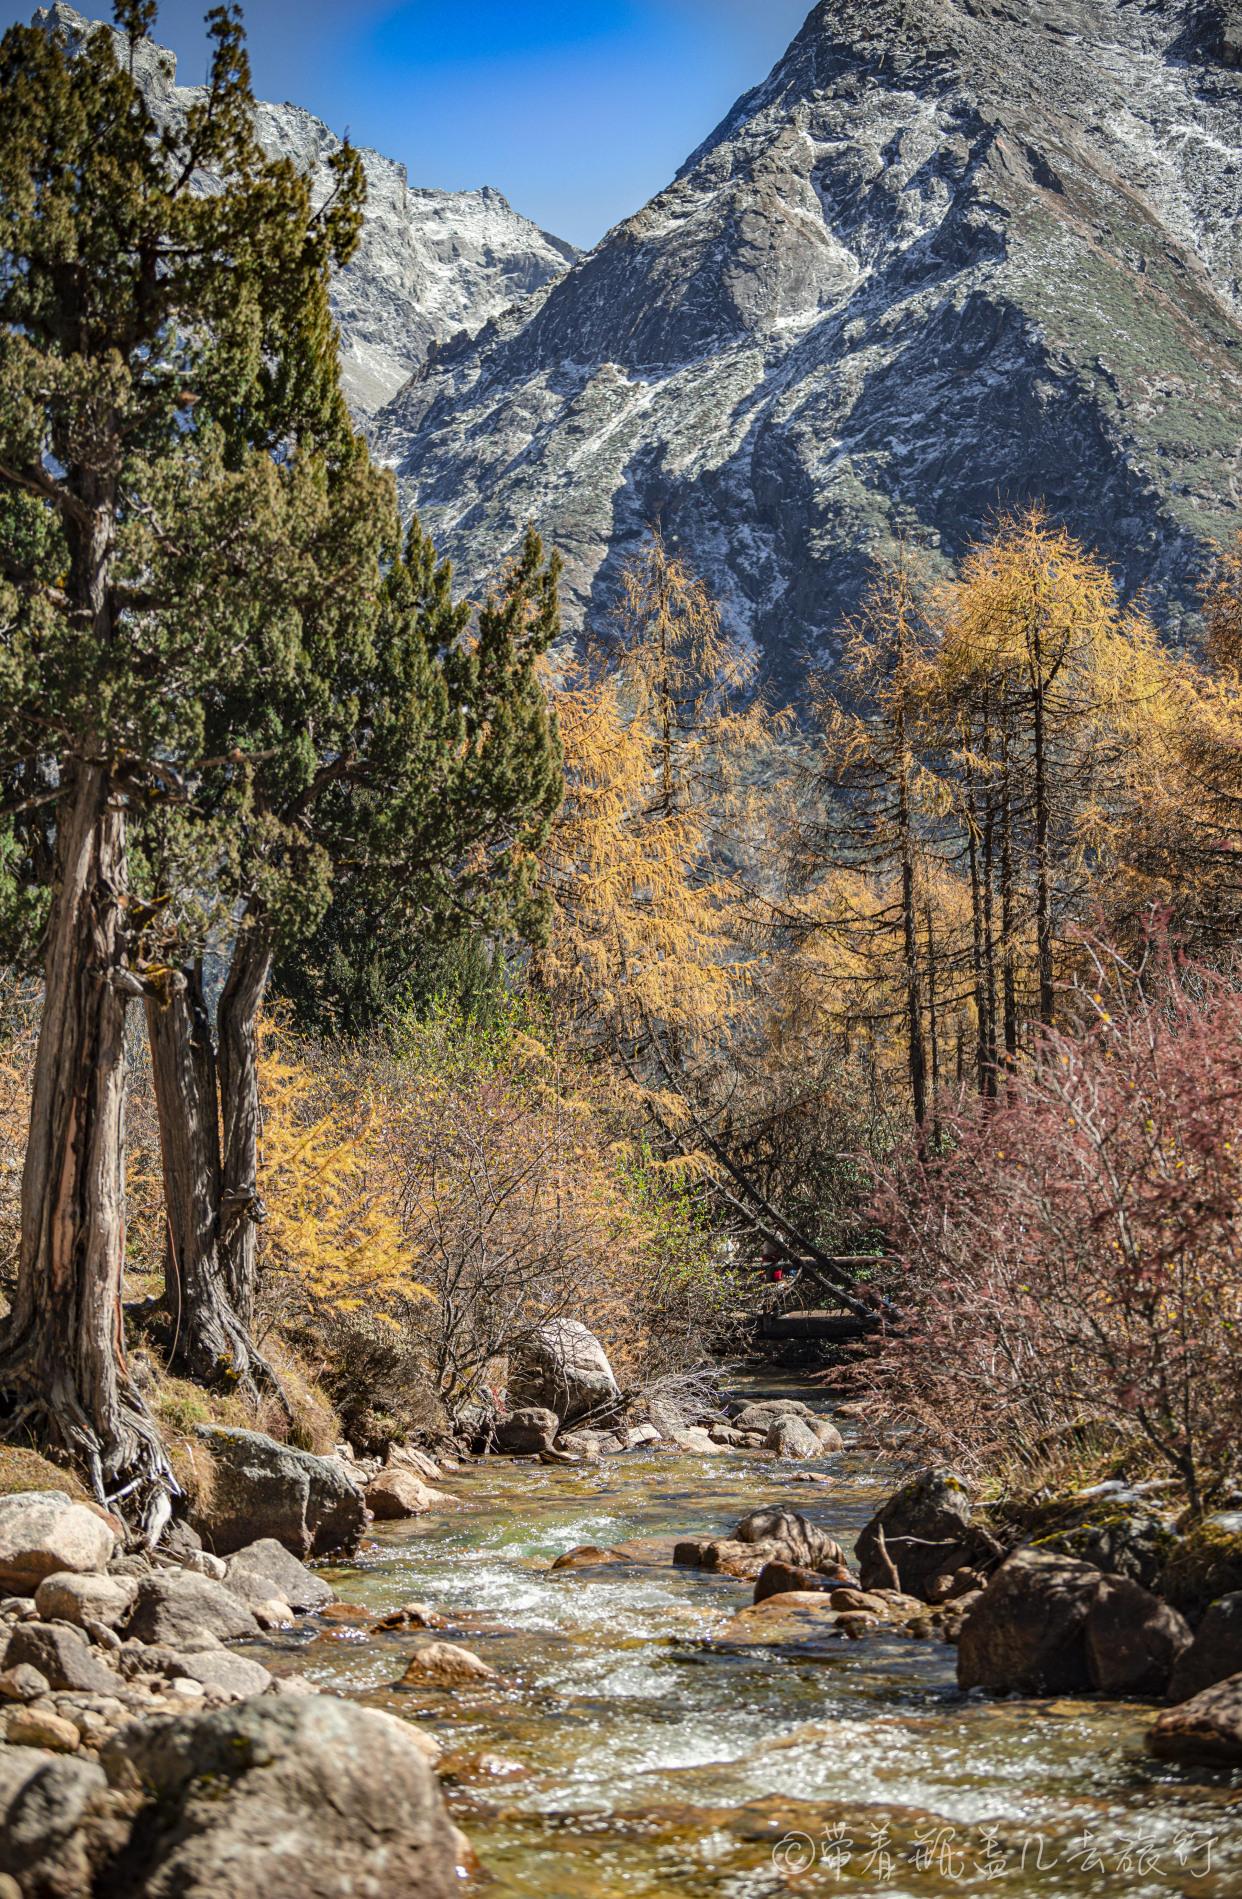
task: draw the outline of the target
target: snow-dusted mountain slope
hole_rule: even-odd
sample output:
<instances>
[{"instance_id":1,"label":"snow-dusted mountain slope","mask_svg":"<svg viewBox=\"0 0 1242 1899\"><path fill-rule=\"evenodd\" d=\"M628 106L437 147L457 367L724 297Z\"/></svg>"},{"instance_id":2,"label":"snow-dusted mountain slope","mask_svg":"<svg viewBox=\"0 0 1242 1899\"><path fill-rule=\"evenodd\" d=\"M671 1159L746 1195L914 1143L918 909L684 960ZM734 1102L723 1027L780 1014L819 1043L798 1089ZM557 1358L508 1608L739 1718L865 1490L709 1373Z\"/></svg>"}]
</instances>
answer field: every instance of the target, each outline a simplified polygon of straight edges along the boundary
<instances>
[{"instance_id":1,"label":"snow-dusted mountain slope","mask_svg":"<svg viewBox=\"0 0 1242 1899\"><path fill-rule=\"evenodd\" d=\"M358 253L334 286L334 306L341 333L343 381L354 412L365 416L393 395L424 360L432 344L457 333L476 331L489 319L560 274L579 253L515 213L498 190L453 193L410 187L404 166L370 150L362 152L368 179L366 223ZM325 195L328 187L327 161L340 143L324 123L296 105L262 103L258 108L258 134L269 153L290 158L310 172ZM177 86L175 55L149 40L137 48L136 68L149 104L161 121L176 121L191 104L196 89ZM95 25L69 6L58 4L36 12L35 23L64 32L71 46Z\"/></svg>"},{"instance_id":2,"label":"snow-dusted mountain slope","mask_svg":"<svg viewBox=\"0 0 1242 1899\"><path fill-rule=\"evenodd\" d=\"M1125 584L1175 615L1191 602L1208 543L1242 521L1242 36L1238 0L823 0L768 80L740 102L665 191L551 286L467 339L441 346L373 423L373 437L468 582L482 582L532 519L564 552L574 614L607 604L618 561L656 519L693 556L730 614L781 665L803 649L829 649L840 615L854 606L870 557L900 535L947 558L999 508L1037 498L1114 562Z\"/></svg>"}]
</instances>

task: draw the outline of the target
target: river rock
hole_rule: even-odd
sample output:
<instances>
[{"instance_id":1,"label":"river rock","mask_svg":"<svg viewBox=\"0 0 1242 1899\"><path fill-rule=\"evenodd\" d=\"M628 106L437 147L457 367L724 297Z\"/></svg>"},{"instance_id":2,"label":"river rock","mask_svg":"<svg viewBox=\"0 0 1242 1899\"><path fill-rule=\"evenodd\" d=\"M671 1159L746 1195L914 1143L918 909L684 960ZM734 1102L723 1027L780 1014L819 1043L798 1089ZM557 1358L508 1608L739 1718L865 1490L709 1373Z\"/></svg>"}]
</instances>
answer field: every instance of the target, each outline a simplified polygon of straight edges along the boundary
<instances>
[{"instance_id":1,"label":"river rock","mask_svg":"<svg viewBox=\"0 0 1242 1899\"><path fill-rule=\"evenodd\" d=\"M171 1653L166 1664L159 1671L170 1679L186 1679L235 1699L243 1699L265 1693L271 1687L273 1678L268 1670L257 1661L223 1648L203 1648L187 1653Z\"/></svg>"},{"instance_id":2,"label":"river rock","mask_svg":"<svg viewBox=\"0 0 1242 1899\"><path fill-rule=\"evenodd\" d=\"M732 1537L739 1542L765 1545L770 1560L786 1562L794 1566L829 1573L846 1566L846 1555L841 1545L826 1532L814 1525L800 1513L777 1506L751 1512L737 1524Z\"/></svg>"},{"instance_id":3,"label":"river rock","mask_svg":"<svg viewBox=\"0 0 1242 1899\"><path fill-rule=\"evenodd\" d=\"M839 1616L831 1608L826 1591L815 1590L810 1592L796 1591L770 1596L739 1611L713 1639L723 1647L789 1647L808 1654L830 1654L838 1648L843 1638L838 1626Z\"/></svg>"},{"instance_id":4,"label":"river rock","mask_svg":"<svg viewBox=\"0 0 1242 1899\"><path fill-rule=\"evenodd\" d=\"M116 1539L103 1514L73 1500L64 1492L18 1492L0 1496L0 1590L31 1594L45 1577L61 1572L88 1574L104 1572L114 1552Z\"/></svg>"},{"instance_id":5,"label":"river rock","mask_svg":"<svg viewBox=\"0 0 1242 1899\"><path fill-rule=\"evenodd\" d=\"M806 1420L796 1417L785 1417L772 1420L765 1439L765 1448L780 1457L800 1460L821 1456L824 1448L816 1432Z\"/></svg>"},{"instance_id":6,"label":"river rock","mask_svg":"<svg viewBox=\"0 0 1242 1899\"><path fill-rule=\"evenodd\" d=\"M605 1411L620 1402L621 1394L602 1344L585 1326L572 1319L556 1319L537 1329L512 1355L508 1397L511 1407L537 1406L554 1412L563 1424L573 1424L591 1413Z\"/></svg>"},{"instance_id":7,"label":"river rock","mask_svg":"<svg viewBox=\"0 0 1242 1899\"><path fill-rule=\"evenodd\" d=\"M334 1600L334 1592L328 1584L288 1551L281 1543L269 1538L260 1540L236 1552L227 1559L224 1581L231 1588L236 1588L242 1576L259 1578L270 1585L267 1594L282 1597L297 1613L306 1613L322 1608Z\"/></svg>"},{"instance_id":8,"label":"river rock","mask_svg":"<svg viewBox=\"0 0 1242 1899\"><path fill-rule=\"evenodd\" d=\"M48 1708L25 1706L14 1710L6 1721L4 1737L8 1745L41 1748L56 1753L75 1754L81 1746L81 1731L75 1723Z\"/></svg>"},{"instance_id":9,"label":"river rock","mask_svg":"<svg viewBox=\"0 0 1242 1899\"><path fill-rule=\"evenodd\" d=\"M430 1642L418 1649L408 1663L401 1685L447 1687L466 1686L499 1680L497 1672L469 1649L450 1643Z\"/></svg>"},{"instance_id":10,"label":"river rock","mask_svg":"<svg viewBox=\"0 0 1242 1899\"><path fill-rule=\"evenodd\" d=\"M1242 1764L1242 1672L1212 1686L1183 1703L1162 1713L1146 1737L1147 1750L1159 1758L1202 1765L1228 1767Z\"/></svg>"},{"instance_id":11,"label":"river rock","mask_svg":"<svg viewBox=\"0 0 1242 1899\"><path fill-rule=\"evenodd\" d=\"M454 1835L424 1752L399 1718L328 1696L252 1700L215 1713L124 1729L105 1749L104 1761L114 1780L146 1789L149 1799L137 1818L116 1888L132 1899L302 1899L339 1899L342 1894L418 1895L420 1899L444 1899L459 1891Z\"/></svg>"},{"instance_id":12,"label":"river rock","mask_svg":"<svg viewBox=\"0 0 1242 1899\"><path fill-rule=\"evenodd\" d=\"M560 1427L560 1419L555 1411L545 1406L528 1405L513 1410L496 1424L495 1447L502 1455L535 1455L552 1447Z\"/></svg>"},{"instance_id":13,"label":"river rock","mask_svg":"<svg viewBox=\"0 0 1242 1899\"><path fill-rule=\"evenodd\" d=\"M757 1604L777 1595L797 1593L829 1592L833 1586L832 1580L810 1569L796 1566L782 1561L764 1562L756 1581L753 1602Z\"/></svg>"},{"instance_id":14,"label":"river rock","mask_svg":"<svg viewBox=\"0 0 1242 1899\"><path fill-rule=\"evenodd\" d=\"M1179 1660L1192 1644L1191 1630L1179 1613L1134 1581L1122 1576L1104 1575L1101 1580L1088 1616L1086 1630L1087 1661L1091 1685L1107 1695L1164 1696Z\"/></svg>"},{"instance_id":15,"label":"river rock","mask_svg":"<svg viewBox=\"0 0 1242 1899\"><path fill-rule=\"evenodd\" d=\"M413 1471L399 1468L385 1468L366 1487L366 1504L378 1520L396 1520L424 1515L453 1501L447 1494L429 1487Z\"/></svg>"},{"instance_id":16,"label":"river rock","mask_svg":"<svg viewBox=\"0 0 1242 1899\"><path fill-rule=\"evenodd\" d=\"M212 1480L194 1514L194 1524L217 1555L226 1556L260 1539L273 1537L299 1558L354 1550L367 1520L365 1495L341 1459L319 1457L254 1431L203 1425L199 1430L213 1458Z\"/></svg>"},{"instance_id":17,"label":"river rock","mask_svg":"<svg viewBox=\"0 0 1242 1899\"><path fill-rule=\"evenodd\" d=\"M45 1621L59 1620L82 1626L93 1620L113 1629L125 1616L135 1599L138 1585L134 1578L69 1572L57 1572L43 1579L36 1590L35 1605L39 1617Z\"/></svg>"},{"instance_id":18,"label":"river rock","mask_svg":"<svg viewBox=\"0 0 1242 1899\"><path fill-rule=\"evenodd\" d=\"M601 1462L601 1441L598 1433L584 1431L562 1433L558 1436L554 1448L566 1451L578 1461L592 1463Z\"/></svg>"},{"instance_id":19,"label":"river rock","mask_svg":"<svg viewBox=\"0 0 1242 1899\"><path fill-rule=\"evenodd\" d=\"M10 1881L19 1878L23 1894L73 1899L92 1893L97 1823L103 1822L110 1804L107 1780L100 1766L73 1756L12 1744L0 1748L0 1876Z\"/></svg>"},{"instance_id":20,"label":"river rock","mask_svg":"<svg viewBox=\"0 0 1242 1899\"><path fill-rule=\"evenodd\" d=\"M28 1663L22 1662L6 1668L0 1674L0 1700L12 1702L25 1702L37 1699L49 1692L50 1684L46 1676L36 1667Z\"/></svg>"},{"instance_id":21,"label":"river rock","mask_svg":"<svg viewBox=\"0 0 1242 1899\"><path fill-rule=\"evenodd\" d=\"M845 1445L841 1432L830 1419L818 1418L811 1422L810 1427L819 1440L822 1452L837 1453L844 1451Z\"/></svg>"},{"instance_id":22,"label":"river rock","mask_svg":"<svg viewBox=\"0 0 1242 1899\"><path fill-rule=\"evenodd\" d=\"M1169 1699L1176 1703L1188 1700L1217 1683L1242 1672L1242 1591L1236 1591L1218 1599L1209 1606L1190 1645L1179 1658L1169 1685Z\"/></svg>"},{"instance_id":23,"label":"river rock","mask_svg":"<svg viewBox=\"0 0 1242 1899\"><path fill-rule=\"evenodd\" d=\"M278 1592L277 1587L270 1579L242 1569L231 1579L225 1578L225 1586L250 1612L261 1629L268 1630L289 1628L295 1621L293 1607Z\"/></svg>"},{"instance_id":24,"label":"river rock","mask_svg":"<svg viewBox=\"0 0 1242 1899\"><path fill-rule=\"evenodd\" d=\"M430 1455L414 1446L402 1445L390 1448L386 1461L386 1467L411 1470L426 1483L434 1485L440 1481L443 1474L439 1465Z\"/></svg>"},{"instance_id":25,"label":"river rock","mask_svg":"<svg viewBox=\"0 0 1242 1899\"><path fill-rule=\"evenodd\" d=\"M798 1417L810 1423L814 1421L815 1415L809 1406L801 1401L785 1399L775 1399L754 1402L743 1407L732 1417L731 1422L735 1428L745 1431L760 1431L765 1435L774 1421L783 1418Z\"/></svg>"},{"instance_id":26,"label":"river rock","mask_svg":"<svg viewBox=\"0 0 1242 1899\"><path fill-rule=\"evenodd\" d=\"M968 1614L961 1630L958 1652L958 1683L963 1690L979 1687L996 1694L1059 1695L1088 1691L1093 1685L1087 1650L1087 1622L1103 1579L1098 1569L1069 1557L1026 1549L1008 1558Z\"/></svg>"},{"instance_id":27,"label":"river rock","mask_svg":"<svg viewBox=\"0 0 1242 1899\"><path fill-rule=\"evenodd\" d=\"M147 1577L139 1583L135 1603L122 1629L127 1639L150 1643L165 1643L174 1647L189 1646L202 1637L221 1642L257 1634L259 1626L253 1613L228 1586L184 1570L169 1570Z\"/></svg>"},{"instance_id":28,"label":"river rock","mask_svg":"<svg viewBox=\"0 0 1242 1899\"><path fill-rule=\"evenodd\" d=\"M859 1535L856 1552L863 1588L893 1586L894 1578L883 1556L884 1547L896 1575L896 1583L902 1591L927 1600L927 1588L937 1576L971 1564L981 1551L991 1552L992 1542L972 1524L972 1499L966 1484L954 1471L941 1467L922 1472L890 1497Z\"/></svg>"},{"instance_id":29,"label":"river rock","mask_svg":"<svg viewBox=\"0 0 1242 1899\"><path fill-rule=\"evenodd\" d=\"M7 1672L25 1664L38 1671L53 1689L108 1694L116 1692L119 1681L114 1670L106 1664L81 1630L65 1622L25 1622L14 1628L4 1649L3 1666Z\"/></svg>"}]
</instances>

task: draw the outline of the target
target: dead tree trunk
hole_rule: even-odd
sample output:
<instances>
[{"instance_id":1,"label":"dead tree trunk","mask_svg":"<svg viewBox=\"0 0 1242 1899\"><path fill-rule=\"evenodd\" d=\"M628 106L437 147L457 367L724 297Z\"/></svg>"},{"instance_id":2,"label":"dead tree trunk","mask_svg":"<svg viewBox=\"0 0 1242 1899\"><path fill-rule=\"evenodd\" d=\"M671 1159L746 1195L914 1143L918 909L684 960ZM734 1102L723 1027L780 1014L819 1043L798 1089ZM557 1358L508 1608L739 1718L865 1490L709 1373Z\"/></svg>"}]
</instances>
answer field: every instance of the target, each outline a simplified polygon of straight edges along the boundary
<instances>
[{"instance_id":1,"label":"dead tree trunk","mask_svg":"<svg viewBox=\"0 0 1242 1899\"><path fill-rule=\"evenodd\" d=\"M14 1304L0 1349L0 1389L6 1393L6 1433L30 1432L67 1452L102 1502L124 1503L151 1540L159 1534L177 1488L157 1433L129 1377L124 1355L121 1298L124 1245L124 1032L128 997L138 985L125 966L126 827L124 810L101 763L77 759L63 764L54 885L45 956L45 989L33 1084L30 1130L23 1174L20 1269Z\"/></svg>"}]
</instances>

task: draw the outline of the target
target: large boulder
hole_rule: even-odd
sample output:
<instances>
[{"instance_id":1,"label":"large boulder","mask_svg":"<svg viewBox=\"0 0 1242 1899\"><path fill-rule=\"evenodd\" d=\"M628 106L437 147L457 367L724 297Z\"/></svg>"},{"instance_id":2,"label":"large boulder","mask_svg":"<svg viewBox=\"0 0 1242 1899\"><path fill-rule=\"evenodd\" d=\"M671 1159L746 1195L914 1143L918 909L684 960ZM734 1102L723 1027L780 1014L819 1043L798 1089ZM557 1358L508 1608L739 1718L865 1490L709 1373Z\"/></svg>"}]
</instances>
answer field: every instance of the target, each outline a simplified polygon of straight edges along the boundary
<instances>
[{"instance_id":1,"label":"large boulder","mask_svg":"<svg viewBox=\"0 0 1242 1899\"><path fill-rule=\"evenodd\" d=\"M225 1569L225 1584L236 1591L241 1589L243 1579L257 1578L272 1585L265 1593L284 1599L296 1613L307 1613L323 1607L334 1600L334 1593L329 1585L288 1551L284 1545L271 1538L264 1538L228 1556Z\"/></svg>"},{"instance_id":2,"label":"large boulder","mask_svg":"<svg viewBox=\"0 0 1242 1899\"><path fill-rule=\"evenodd\" d=\"M1103 1575L1087 1619L1086 1636L1088 1670L1092 1686L1107 1695L1164 1696L1178 1663L1192 1643L1190 1627L1178 1612L1130 1578L1113 1575Z\"/></svg>"},{"instance_id":3,"label":"large boulder","mask_svg":"<svg viewBox=\"0 0 1242 1899\"><path fill-rule=\"evenodd\" d=\"M169 1569L140 1580L135 1601L124 1625L124 1633L130 1640L190 1647L199 1642L223 1642L257 1634L259 1625L250 1608L227 1585L184 1569Z\"/></svg>"},{"instance_id":4,"label":"large boulder","mask_svg":"<svg viewBox=\"0 0 1242 1899\"><path fill-rule=\"evenodd\" d=\"M1087 1691L1093 1686L1087 1648L1087 1623L1102 1582L1101 1573L1091 1565L1056 1554L1025 1549L1004 1563L967 1615L959 1638L957 1676L962 1690L980 1687L992 1693L1055 1695Z\"/></svg>"},{"instance_id":5,"label":"large boulder","mask_svg":"<svg viewBox=\"0 0 1242 1899\"><path fill-rule=\"evenodd\" d=\"M963 1479L951 1470L943 1467L923 1471L894 1494L864 1528L855 1546L863 1588L895 1587L928 1601L930 1587L940 1576L949 1575L992 1553L992 1540L972 1523L972 1497Z\"/></svg>"},{"instance_id":6,"label":"large boulder","mask_svg":"<svg viewBox=\"0 0 1242 1899\"><path fill-rule=\"evenodd\" d=\"M1177 1703L1188 1700L1217 1683L1242 1672L1242 1591L1234 1591L1211 1604L1201 1622L1192 1643L1181 1656L1169 1684L1169 1699Z\"/></svg>"},{"instance_id":7,"label":"large boulder","mask_svg":"<svg viewBox=\"0 0 1242 1899\"><path fill-rule=\"evenodd\" d=\"M503 1455L535 1455L552 1448L560 1427L560 1420L556 1411L541 1405L525 1405L515 1409L497 1423L495 1434L495 1448Z\"/></svg>"},{"instance_id":8,"label":"large boulder","mask_svg":"<svg viewBox=\"0 0 1242 1899\"><path fill-rule=\"evenodd\" d=\"M781 1417L773 1420L765 1436L765 1448L779 1457L799 1460L823 1456L826 1448L809 1422L799 1417Z\"/></svg>"},{"instance_id":9,"label":"large boulder","mask_svg":"<svg viewBox=\"0 0 1242 1899\"><path fill-rule=\"evenodd\" d=\"M143 1789L149 1800L136 1818L129 1848L111 1870L111 1889L133 1899L282 1899L339 1899L347 1893L443 1899L459 1891L456 1839L423 1749L402 1720L328 1696L252 1700L208 1715L127 1727L105 1748L104 1763L114 1782Z\"/></svg>"},{"instance_id":10,"label":"large boulder","mask_svg":"<svg viewBox=\"0 0 1242 1899\"><path fill-rule=\"evenodd\" d=\"M1242 1673L1238 1673L1163 1713L1146 1736L1147 1750L1159 1758L1202 1765L1227 1767L1242 1765Z\"/></svg>"},{"instance_id":11,"label":"large boulder","mask_svg":"<svg viewBox=\"0 0 1242 1899\"><path fill-rule=\"evenodd\" d=\"M3 1667L6 1672L24 1664L38 1671L53 1689L107 1695L116 1693L118 1676L101 1658L101 1654L80 1630L67 1623L22 1622L13 1628L4 1650Z\"/></svg>"},{"instance_id":12,"label":"large boulder","mask_svg":"<svg viewBox=\"0 0 1242 1899\"><path fill-rule=\"evenodd\" d=\"M532 1405L554 1411L563 1424L571 1424L592 1413L603 1412L620 1402L621 1394L602 1344L583 1324L569 1319L556 1319L537 1329L512 1355L508 1394L509 1403L513 1410Z\"/></svg>"},{"instance_id":13,"label":"large boulder","mask_svg":"<svg viewBox=\"0 0 1242 1899\"><path fill-rule=\"evenodd\" d=\"M196 1506L193 1524L217 1555L226 1556L260 1539L273 1538L299 1558L353 1551L368 1519L362 1490L341 1460L317 1456L253 1431L205 1425L199 1428L212 1457L212 1476Z\"/></svg>"},{"instance_id":14,"label":"large boulder","mask_svg":"<svg viewBox=\"0 0 1242 1899\"><path fill-rule=\"evenodd\" d=\"M0 1593L32 1593L44 1578L58 1572L86 1574L105 1571L115 1547L115 1536L102 1516L84 1504L76 1503L64 1492L21 1492L0 1496Z\"/></svg>"}]
</instances>

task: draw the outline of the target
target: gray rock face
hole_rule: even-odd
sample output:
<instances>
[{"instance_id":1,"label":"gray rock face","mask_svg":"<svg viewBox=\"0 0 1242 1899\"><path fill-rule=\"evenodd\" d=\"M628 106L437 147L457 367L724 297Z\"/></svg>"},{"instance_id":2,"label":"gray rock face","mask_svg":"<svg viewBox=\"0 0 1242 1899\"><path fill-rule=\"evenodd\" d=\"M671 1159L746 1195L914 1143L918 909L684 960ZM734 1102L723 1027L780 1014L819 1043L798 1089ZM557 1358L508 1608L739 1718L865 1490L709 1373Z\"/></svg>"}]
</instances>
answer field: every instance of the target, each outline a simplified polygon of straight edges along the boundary
<instances>
[{"instance_id":1,"label":"gray rock face","mask_svg":"<svg viewBox=\"0 0 1242 1899\"><path fill-rule=\"evenodd\" d=\"M3 1659L4 1670L13 1670L24 1664L39 1671L53 1689L89 1693L109 1694L116 1691L117 1675L101 1658L100 1651L92 1646L82 1631L66 1623L45 1624L34 1622L19 1624L9 1636Z\"/></svg>"},{"instance_id":2,"label":"gray rock face","mask_svg":"<svg viewBox=\"0 0 1242 1899\"><path fill-rule=\"evenodd\" d=\"M367 219L357 254L335 283L332 303L341 334L343 383L354 412L363 416L391 397L423 361L434 342L480 328L485 322L561 273L579 253L515 213L494 189L457 193L411 188L403 166L370 150L362 152L368 183ZM341 143L320 120L296 105L259 103L257 131L270 155L289 158L312 177L317 201L331 188L328 162ZM176 56L149 40L137 49L136 70L151 109L162 123L179 123L202 89L176 86ZM73 45L93 23L68 5L56 4L35 14L37 22L62 28Z\"/></svg>"},{"instance_id":3,"label":"gray rock face","mask_svg":"<svg viewBox=\"0 0 1242 1899\"><path fill-rule=\"evenodd\" d=\"M257 1633L257 1623L250 1609L227 1585L185 1570L165 1570L143 1580L122 1632L130 1639L148 1643L191 1646L204 1638L208 1644L227 1641Z\"/></svg>"},{"instance_id":4,"label":"gray rock face","mask_svg":"<svg viewBox=\"0 0 1242 1899\"><path fill-rule=\"evenodd\" d=\"M373 422L374 439L469 587L489 576L532 519L566 556L570 624L608 606L620 563L656 519L705 575L734 629L753 637L775 663L805 648L831 651L841 614L855 606L869 560L901 534L937 566L1003 507L1037 500L1114 564L1128 593L1142 587L1175 618L1192 597L1207 543L1239 522L1242 467L1242 74L1233 63L1238 34L1199 0L1045 0L1033 7L964 0L823 0L768 80L741 100L668 188L553 284L470 339L443 346Z\"/></svg>"},{"instance_id":5,"label":"gray rock face","mask_svg":"<svg viewBox=\"0 0 1242 1899\"><path fill-rule=\"evenodd\" d=\"M115 1889L142 1899L282 1899L338 1899L342 1893L408 1895L439 1899L458 1890L454 1834L423 1751L400 1719L325 1696L255 1700L208 1716L127 1728L106 1749L103 1762L114 1781L136 1778L153 1798L137 1818L128 1850L111 1868Z\"/></svg>"},{"instance_id":6,"label":"gray rock face","mask_svg":"<svg viewBox=\"0 0 1242 1899\"><path fill-rule=\"evenodd\" d=\"M581 1322L559 1318L537 1329L514 1356L507 1397L514 1411L529 1407L544 1408L568 1425L618 1402L621 1394L605 1352L598 1339Z\"/></svg>"},{"instance_id":7,"label":"gray rock face","mask_svg":"<svg viewBox=\"0 0 1242 1899\"><path fill-rule=\"evenodd\" d=\"M366 1505L362 1491L339 1460L320 1457L248 1430L203 1426L200 1430L213 1459L213 1478L208 1498L201 1504L194 1524L217 1554L227 1556L260 1539L274 1539L299 1558L353 1549L366 1522Z\"/></svg>"},{"instance_id":8,"label":"gray rock face","mask_svg":"<svg viewBox=\"0 0 1242 1899\"><path fill-rule=\"evenodd\" d=\"M552 1447L559 1428L559 1420L556 1411L544 1407L531 1405L516 1409L498 1423L496 1431L496 1448L502 1453L513 1455L537 1454Z\"/></svg>"},{"instance_id":9,"label":"gray rock face","mask_svg":"<svg viewBox=\"0 0 1242 1899\"><path fill-rule=\"evenodd\" d=\"M243 1577L258 1579L273 1586L266 1591L268 1596L279 1595L297 1612L306 1613L322 1607L334 1599L334 1592L328 1584L291 1554L282 1544L271 1538L264 1538L238 1551L227 1559L226 1580L228 1587L236 1589Z\"/></svg>"}]
</instances>

